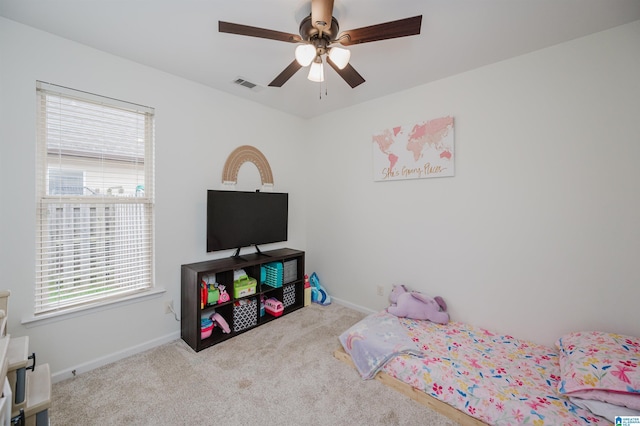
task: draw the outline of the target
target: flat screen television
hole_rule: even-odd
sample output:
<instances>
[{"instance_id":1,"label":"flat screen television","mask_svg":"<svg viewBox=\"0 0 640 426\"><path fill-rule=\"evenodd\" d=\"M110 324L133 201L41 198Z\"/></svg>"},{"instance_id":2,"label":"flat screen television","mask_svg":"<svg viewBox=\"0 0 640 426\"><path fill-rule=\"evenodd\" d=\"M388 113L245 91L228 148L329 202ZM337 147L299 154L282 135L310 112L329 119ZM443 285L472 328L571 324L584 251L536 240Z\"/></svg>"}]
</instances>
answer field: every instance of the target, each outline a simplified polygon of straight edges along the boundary
<instances>
[{"instance_id":1,"label":"flat screen television","mask_svg":"<svg viewBox=\"0 0 640 426\"><path fill-rule=\"evenodd\" d=\"M257 253L261 253L257 245L286 241L288 237L288 193L207 190L207 252L218 251L228 249L236 249L234 256L238 258L241 247L256 246Z\"/></svg>"}]
</instances>

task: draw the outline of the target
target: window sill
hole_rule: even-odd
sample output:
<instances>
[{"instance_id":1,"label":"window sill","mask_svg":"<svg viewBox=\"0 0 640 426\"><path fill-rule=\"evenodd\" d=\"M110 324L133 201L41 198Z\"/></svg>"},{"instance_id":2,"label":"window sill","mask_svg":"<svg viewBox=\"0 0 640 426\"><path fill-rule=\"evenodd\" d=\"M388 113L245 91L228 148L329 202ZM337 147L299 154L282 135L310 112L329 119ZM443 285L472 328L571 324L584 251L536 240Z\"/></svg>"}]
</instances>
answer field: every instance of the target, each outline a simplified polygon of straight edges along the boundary
<instances>
[{"instance_id":1,"label":"window sill","mask_svg":"<svg viewBox=\"0 0 640 426\"><path fill-rule=\"evenodd\" d=\"M21 324L28 328L35 326L41 325L82 316L105 310L127 305L158 297L167 291L163 288L153 288L153 289L116 300L103 302L99 302L95 304L72 308L62 311L43 314L36 316L33 315L22 318Z\"/></svg>"}]
</instances>

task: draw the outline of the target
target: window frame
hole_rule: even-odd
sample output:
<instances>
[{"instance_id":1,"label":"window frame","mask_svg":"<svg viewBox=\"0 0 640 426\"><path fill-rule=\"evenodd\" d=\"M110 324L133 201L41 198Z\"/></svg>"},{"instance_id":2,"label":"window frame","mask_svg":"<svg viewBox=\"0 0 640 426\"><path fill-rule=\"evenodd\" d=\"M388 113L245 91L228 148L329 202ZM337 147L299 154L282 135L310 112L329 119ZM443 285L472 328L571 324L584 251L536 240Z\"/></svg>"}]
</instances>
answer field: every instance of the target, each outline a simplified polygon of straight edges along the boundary
<instances>
[{"instance_id":1,"label":"window frame","mask_svg":"<svg viewBox=\"0 0 640 426\"><path fill-rule=\"evenodd\" d=\"M37 127L36 202L36 275L33 317L22 322L27 322L109 305L163 292L155 287L155 151L155 109L148 107L48 83L37 81L36 86L38 113ZM116 212L116 221L119 225L123 218L128 218L128 228L119 228L119 244L126 245L129 240L135 238L144 240L141 252L145 262L141 276L135 283L115 285L109 284L113 278L106 278L102 287L102 295L88 295L89 291L82 297L67 299L61 296L51 299L51 275L46 268L47 262L51 262L50 231L52 221L47 214L48 209L58 205L63 209L87 210L81 215L87 216L99 206ZM143 157L135 153L123 154L120 148L131 145L125 141L119 146L119 140L89 141L86 145L76 142L71 146L59 135L57 153L61 158L76 157L84 178L86 172L83 168L99 160L102 168L109 171L117 169L113 164L120 163L128 165L141 161L143 185L136 185L135 194L120 194L117 185L97 193L92 190L83 194L49 194L50 185L49 178L52 146L50 134L47 99L57 98L114 112L118 111L142 120L143 135L136 134L138 142L142 137ZM58 287L67 287L62 293L69 294L74 285L65 284L69 279L65 278ZM95 271L85 261L83 273ZM67 230L75 228L66 221L60 221ZM129 257L121 253L122 265L127 264ZM113 177L127 176L127 172L114 172ZM112 255L91 255L102 260ZM95 223L81 221L84 228ZM123 267L117 264L112 271L120 271ZM93 149L101 149L99 157ZM62 249L64 254L70 253L70 249ZM79 111L84 109L80 106L73 108ZM87 289L97 285L86 284ZM52 170L64 171L63 167ZM85 231L84 244L88 238ZM99 218L107 217L100 213ZM132 236L128 233L133 227ZM131 218L135 224L130 226Z\"/></svg>"}]
</instances>

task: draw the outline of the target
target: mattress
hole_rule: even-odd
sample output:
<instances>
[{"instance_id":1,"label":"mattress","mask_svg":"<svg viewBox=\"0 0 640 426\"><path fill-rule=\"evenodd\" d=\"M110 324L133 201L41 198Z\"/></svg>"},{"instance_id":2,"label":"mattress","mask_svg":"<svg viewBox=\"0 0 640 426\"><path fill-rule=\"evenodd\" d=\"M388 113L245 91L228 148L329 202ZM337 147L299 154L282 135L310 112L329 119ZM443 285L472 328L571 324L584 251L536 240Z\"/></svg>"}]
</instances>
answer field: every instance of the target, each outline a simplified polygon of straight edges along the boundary
<instances>
[{"instance_id":1,"label":"mattress","mask_svg":"<svg viewBox=\"0 0 640 426\"><path fill-rule=\"evenodd\" d=\"M559 355L555 349L458 322L452 322L442 325L426 321L394 317L382 311L371 315L345 332L340 338L345 350L353 359L360 347L367 345L370 333L376 333L373 323L396 321L403 333L394 330L392 334L405 334L401 350L394 344L386 345L397 350L391 357L378 357L385 362L375 368L475 418L492 425L532 424L537 425L609 425L609 421L572 403L568 398L557 391L560 375ZM406 339L412 341L415 347L407 347Z\"/></svg>"}]
</instances>

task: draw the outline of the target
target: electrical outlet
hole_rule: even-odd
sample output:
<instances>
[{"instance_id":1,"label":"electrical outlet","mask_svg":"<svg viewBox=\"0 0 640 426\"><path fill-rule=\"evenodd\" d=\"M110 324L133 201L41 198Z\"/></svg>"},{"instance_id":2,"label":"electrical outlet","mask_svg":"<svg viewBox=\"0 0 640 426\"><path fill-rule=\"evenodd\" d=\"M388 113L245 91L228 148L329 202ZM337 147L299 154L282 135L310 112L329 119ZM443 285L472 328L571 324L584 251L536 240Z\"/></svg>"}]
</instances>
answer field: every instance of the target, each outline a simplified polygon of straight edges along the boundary
<instances>
[{"instance_id":1,"label":"electrical outlet","mask_svg":"<svg viewBox=\"0 0 640 426\"><path fill-rule=\"evenodd\" d=\"M171 301L166 301L164 302L165 314L171 314L173 309L173 300L169 300Z\"/></svg>"},{"instance_id":2,"label":"electrical outlet","mask_svg":"<svg viewBox=\"0 0 640 426\"><path fill-rule=\"evenodd\" d=\"M384 296L384 287L382 285L378 285L377 288L377 295L380 296Z\"/></svg>"}]
</instances>

